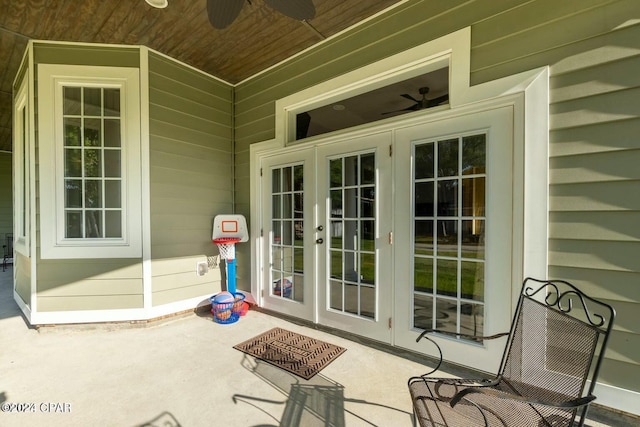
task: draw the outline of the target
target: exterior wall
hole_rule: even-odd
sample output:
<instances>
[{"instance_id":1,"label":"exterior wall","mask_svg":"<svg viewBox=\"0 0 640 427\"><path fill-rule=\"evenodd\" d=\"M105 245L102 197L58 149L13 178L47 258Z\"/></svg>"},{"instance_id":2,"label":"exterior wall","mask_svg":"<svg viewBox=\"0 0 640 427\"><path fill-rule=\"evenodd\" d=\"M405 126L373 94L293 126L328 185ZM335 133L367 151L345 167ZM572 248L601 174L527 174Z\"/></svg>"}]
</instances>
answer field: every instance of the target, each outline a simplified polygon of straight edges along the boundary
<instances>
[{"instance_id":1,"label":"exterior wall","mask_svg":"<svg viewBox=\"0 0 640 427\"><path fill-rule=\"evenodd\" d=\"M36 238L36 286L38 299L37 310L41 312L55 311L96 310L142 308L143 304L142 263L140 259L40 259L40 241ZM36 43L34 47L34 61L36 65L43 63L107 66L140 67L139 49L135 48ZM40 215L47 215L40 208L36 200L36 222L32 227L39 237L40 223ZM38 176L38 158L39 136L36 118L36 189L39 189Z\"/></svg>"},{"instance_id":2,"label":"exterior wall","mask_svg":"<svg viewBox=\"0 0 640 427\"><path fill-rule=\"evenodd\" d=\"M5 233L13 233L13 207L12 196L13 192L12 185L12 173L13 169L12 164L12 157L11 153L6 153L0 152L0 237L4 245Z\"/></svg>"},{"instance_id":3,"label":"exterior wall","mask_svg":"<svg viewBox=\"0 0 640 427\"><path fill-rule=\"evenodd\" d=\"M238 84L235 94L235 144L236 211L250 217L249 147L253 143L272 139L275 135L275 100L393 54L468 26L472 28L471 83L477 84L546 65L551 66L550 227L549 277L572 280L587 291L613 304L619 313L615 329L600 377L601 382L635 392L640 391L640 370L637 355L640 350L640 335L635 314L640 302L640 267L637 261L640 245L638 225L640 218L640 174L636 165L640 162L640 107L636 100L640 94L640 82L637 77L640 70L640 25L635 17L640 15L640 3L634 0L571 0L560 2L552 0L513 0L497 2L487 0L472 2L408 2L261 74ZM249 248L241 245L238 249L238 287L249 288Z\"/></svg>"},{"instance_id":4,"label":"exterior wall","mask_svg":"<svg viewBox=\"0 0 640 427\"><path fill-rule=\"evenodd\" d=\"M15 290L26 306L31 307L31 258L29 258L17 253L14 259L14 266Z\"/></svg>"},{"instance_id":5,"label":"exterior wall","mask_svg":"<svg viewBox=\"0 0 640 427\"><path fill-rule=\"evenodd\" d=\"M31 307L31 257L26 257L15 251L13 268L14 270L14 287L15 291L19 296L27 307ZM13 91L15 94L19 89L24 80L28 78L28 67L27 62L23 62L14 80ZM11 205L9 211L11 218L11 223L13 224L13 198L11 194L9 200ZM11 160L7 166L13 176L13 163ZM8 191L12 194L14 186L10 186ZM13 231L13 225L10 230Z\"/></svg>"},{"instance_id":6,"label":"exterior wall","mask_svg":"<svg viewBox=\"0 0 640 427\"><path fill-rule=\"evenodd\" d=\"M233 171L232 118L233 88L229 85L157 54L149 55L150 174L151 214L152 302L153 306L215 293L221 290L221 270L211 270L204 276L196 276L196 263L218 252L211 240L212 222L215 215L233 212Z\"/></svg>"}]
</instances>

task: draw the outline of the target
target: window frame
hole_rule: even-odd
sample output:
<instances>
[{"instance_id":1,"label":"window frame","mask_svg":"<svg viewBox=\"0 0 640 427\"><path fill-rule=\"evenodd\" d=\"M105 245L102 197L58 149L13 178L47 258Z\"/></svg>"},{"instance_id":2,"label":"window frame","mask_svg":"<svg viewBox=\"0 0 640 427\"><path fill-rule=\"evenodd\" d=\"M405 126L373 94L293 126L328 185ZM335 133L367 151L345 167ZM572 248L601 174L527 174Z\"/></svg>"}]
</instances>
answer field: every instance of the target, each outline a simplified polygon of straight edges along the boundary
<instances>
[{"instance_id":1,"label":"window frame","mask_svg":"<svg viewBox=\"0 0 640 427\"><path fill-rule=\"evenodd\" d=\"M40 208L41 258L134 258L142 256L142 230L141 211L142 207L140 86L139 69L124 67L78 66L53 64L38 64L38 100L39 126ZM122 238L65 238L64 167L64 145L63 90L65 86L116 88L120 90L121 128L121 160L122 182L121 192L122 220ZM50 211L54 215L43 215Z\"/></svg>"},{"instance_id":2,"label":"window frame","mask_svg":"<svg viewBox=\"0 0 640 427\"><path fill-rule=\"evenodd\" d=\"M31 184L30 161L31 157L30 128L30 107L28 85L28 80L25 76L20 84L16 93L14 107L14 155L13 159L14 181L14 250L29 258L30 252L30 190Z\"/></svg>"}]
</instances>

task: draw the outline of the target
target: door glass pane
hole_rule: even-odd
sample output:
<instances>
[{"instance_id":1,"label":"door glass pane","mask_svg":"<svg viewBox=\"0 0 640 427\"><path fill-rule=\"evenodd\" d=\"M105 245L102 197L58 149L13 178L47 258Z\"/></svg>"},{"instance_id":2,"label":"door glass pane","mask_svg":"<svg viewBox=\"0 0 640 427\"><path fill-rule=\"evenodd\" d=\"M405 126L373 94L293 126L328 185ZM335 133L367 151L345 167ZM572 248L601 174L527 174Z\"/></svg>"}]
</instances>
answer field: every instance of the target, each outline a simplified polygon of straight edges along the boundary
<instances>
[{"instance_id":1,"label":"door glass pane","mask_svg":"<svg viewBox=\"0 0 640 427\"><path fill-rule=\"evenodd\" d=\"M434 181L428 181L426 182L416 182L414 186L415 189L414 198L415 217L434 217Z\"/></svg>"},{"instance_id":2,"label":"door glass pane","mask_svg":"<svg viewBox=\"0 0 640 427\"><path fill-rule=\"evenodd\" d=\"M433 258L417 257L414 258L414 290L420 292L433 293Z\"/></svg>"},{"instance_id":3,"label":"door glass pane","mask_svg":"<svg viewBox=\"0 0 640 427\"><path fill-rule=\"evenodd\" d=\"M342 187L342 159L335 159L330 161L330 167L329 165L330 173L330 188Z\"/></svg>"},{"instance_id":4,"label":"door glass pane","mask_svg":"<svg viewBox=\"0 0 640 427\"><path fill-rule=\"evenodd\" d=\"M361 171L362 175L361 180L361 184L365 185L368 184L375 184L375 155L371 154L361 156Z\"/></svg>"},{"instance_id":5,"label":"door glass pane","mask_svg":"<svg viewBox=\"0 0 640 427\"><path fill-rule=\"evenodd\" d=\"M437 165L437 173L438 177L446 177L458 175L458 151L459 139L452 139L450 140L439 141L437 145L438 154Z\"/></svg>"},{"instance_id":6,"label":"door glass pane","mask_svg":"<svg viewBox=\"0 0 640 427\"><path fill-rule=\"evenodd\" d=\"M426 144L422 144L415 147L415 179L434 178L434 143L428 143Z\"/></svg>"},{"instance_id":7,"label":"door glass pane","mask_svg":"<svg viewBox=\"0 0 640 427\"><path fill-rule=\"evenodd\" d=\"M419 142L414 146L413 173L414 202L413 237L413 325L417 328L431 328L464 333L483 332L485 287L484 280L485 274L486 134L474 134L444 140Z\"/></svg>"},{"instance_id":8,"label":"door glass pane","mask_svg":"<svg viewBox=\"0 0 640 427\"><path fill-rule=\"evenodd\" d=\"M433 232L434 220L416 220L414 223L414 250L415 254L424 255L433 255L434 236Z\"/></svg>"},{"instance_id":9,"label":"door glass pane","mask_svg":"<svg viewBox=\"0 0 640 427\"><path fill-rule=\"evenodd\" d=\"M375 304L376 299L375 290L375 286L360 285L360 294L361 316L364 317L373 319L375 316L376 305Z\"/></svg>"},{"instance_id":10,"label":"door glass pane","mask_svg":"<svg viewBox=\"0 0 640 427\"><path fill-rule=\"evenodd\" d=\"M376 295L377 279L377 272L375 238L376 220L375 153L362 153L328 161L330 179L330 237L331 241L328 251L329 261L329 308L342 312L367 318L375 318L377 303Z\"/></svg>"},{"instance_id":11,"label":"door glass pane","mask_svg":"<svg viewBox=\"0 0 640 427\"><path fill-rule=\"evenodd\" d=\"M343 285L341 281L334 280L330 280L330 294L329 307L334 310L343 311L343 304L342 287Z\"/></svg>"},{"instance_id":12,"label":"door glass pane","mask_svg":"<svg viewBox=\"0 0 640 427\"><path fill-rule=\"evenodd\" d=\"M271 202L272 224L270 247L270 263L272 283L271 290L271 296L300 302L304 302L304 223L303 210L304 204L303 181L304 172L303 165L289 165L283 167L279 167L271 169L272 186Z\"/></svg>"},{"instance_id":13,"label":"door glass pane","mask_svg":"<svg viewBox=\"0 0 640 427\"><path fill-rule=\"evenodd\" d=\"M486 172L485 168L486 162L486 139L484 134L477 135L467 136L462 139L462 171L463 175L474 174L485 174Z\"/></svg>"}]
</instances>

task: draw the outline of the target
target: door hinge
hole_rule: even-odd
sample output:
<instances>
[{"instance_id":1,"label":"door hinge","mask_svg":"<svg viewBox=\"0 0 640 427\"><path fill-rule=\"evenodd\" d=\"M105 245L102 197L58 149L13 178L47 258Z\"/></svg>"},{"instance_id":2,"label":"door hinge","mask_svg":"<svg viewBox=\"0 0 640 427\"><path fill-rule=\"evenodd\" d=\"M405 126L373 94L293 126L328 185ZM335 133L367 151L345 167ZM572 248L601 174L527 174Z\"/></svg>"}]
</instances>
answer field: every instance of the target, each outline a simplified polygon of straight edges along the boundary
<instances>
[{"instance_id":1,"label":"door hinge","mask_svg":"<svg viewBox=\"0 0 640 427\"><path fill-rule=\"evenodd\" d=\"M260 177L264 176L263 175L263 168L260 168Z\"/></svg>"},{"instance_id":2,"label":"door hinge","mask_svg":"<svg viewBox=\"0 0 640 427\"><path fill-rule=\"evenodd\" d=\"M393 145L389 145L389 156L391 157L393 154Z\"/></svg>"},{"instance_id":3,"label":"door hinge","mask_svg":"<svg viewBox=\"0 0 640 427\"><path fill-rule=\"evenodd\" d=\"M389 232L388 237L388 241L391 246L393 243L393 232L391 232L393 231Z\"/></svg>"},{"instance_id":4,"label":"door hinge","mask_svg":"<svg viewBox=\"0 0 640 427\"><path fill-rule=\"evenodd\" d=\"M264 237L264 231L262 228L260 231L260 237Z\"/></svg>"},{"instance_id":5,"label":"door hinge","mask_svg":"<svg viewBox=\"0 0 640 427\"><path fill-rule=\"evenodd\" d=\"M388 321L388 328L391 329L392 329L392 318L389 318Z\"/></svg>"}]
</instances>

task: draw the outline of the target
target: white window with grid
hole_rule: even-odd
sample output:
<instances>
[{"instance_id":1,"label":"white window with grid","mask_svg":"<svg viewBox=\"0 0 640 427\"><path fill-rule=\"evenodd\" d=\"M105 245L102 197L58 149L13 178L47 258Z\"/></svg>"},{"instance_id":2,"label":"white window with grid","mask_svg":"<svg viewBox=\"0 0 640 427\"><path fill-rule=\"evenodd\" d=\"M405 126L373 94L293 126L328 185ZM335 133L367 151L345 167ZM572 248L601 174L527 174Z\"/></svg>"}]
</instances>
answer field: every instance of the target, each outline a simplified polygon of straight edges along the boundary
<instances>
[{"instance_id":1,"label":"white window with grid","mask_svg":"<svg viewBox=\"0 0 640 427\"><path fill-rule=\"evenodd\" d=\"M141 207L139 78L137 69L110 67L78 67L45 64L39 66L39 87L40 159L42 258L54 258L141 257Z\"/></svg>"}]
</instances>

